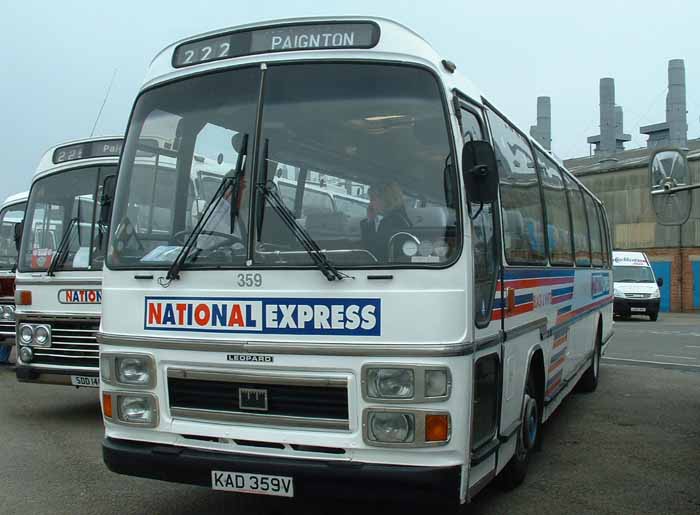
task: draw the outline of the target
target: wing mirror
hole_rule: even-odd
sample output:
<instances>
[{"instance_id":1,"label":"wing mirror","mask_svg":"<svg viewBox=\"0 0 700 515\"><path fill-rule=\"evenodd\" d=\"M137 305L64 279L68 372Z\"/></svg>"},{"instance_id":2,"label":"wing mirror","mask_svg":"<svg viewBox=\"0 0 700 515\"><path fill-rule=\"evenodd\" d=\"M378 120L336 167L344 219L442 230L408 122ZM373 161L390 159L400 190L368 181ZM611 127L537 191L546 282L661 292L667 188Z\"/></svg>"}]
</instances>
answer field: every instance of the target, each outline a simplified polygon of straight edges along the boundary
<instances>
[{"instance_id":1,"label":"wing mirror","mask_svg":"<svg viewBox=\"0 0 700 515\"><path fill-rule=\"evenodd\" d=\"M14 240L16 249L19 254L21 241L23 230L23 222L19 222L14 224Z\"/></svg>"},{"instance_id":2,"label":"wing mirror","mask_svg":"<svg viewBox=\"0 0 700 515\"><path fill-rule=\"evenodd\" d=\"M487 141L473 140L465 143L462 152L462 171L465 188L471 202L478 203L490 203L496 201L498 193L498 174L495 153L492 146Z\"/></svg>"},{"instance_id":3,"label":"wing mirror","mask_svg":"<svg viewBox=\"0 0 700 515\"><path fill-rule=\"evenodd\" d=\"M682 225L689 219L692 207L692 189L700 188L700 185L692 185L686 155L679 149L659 149L654 152L650 159L649 170L651 197L652 204L655 211L658 223L662 225Z\"/></svg>"},{"instance_id":4,"label":"wing mirror","mask_svg":"<svg viewBox=\"0 0 700 515\"><path fill-rule=\"evenodd\" d=\"M660 277L656 279L656 282L657 286L662 287L664 282L662 277Z\"/></svg>"},{"instance_id":5,"label":"wing mirror","mask_svg":"<svg viewBox=\"0 0 700 515\"><path fill-rule=\"evenodd\" d=\"M109 175L104 178L99 195L100 203L99 222L105 225L109 222L111 215L113 201L115 193L117 175Z\"/></svg>"}]
</instances>

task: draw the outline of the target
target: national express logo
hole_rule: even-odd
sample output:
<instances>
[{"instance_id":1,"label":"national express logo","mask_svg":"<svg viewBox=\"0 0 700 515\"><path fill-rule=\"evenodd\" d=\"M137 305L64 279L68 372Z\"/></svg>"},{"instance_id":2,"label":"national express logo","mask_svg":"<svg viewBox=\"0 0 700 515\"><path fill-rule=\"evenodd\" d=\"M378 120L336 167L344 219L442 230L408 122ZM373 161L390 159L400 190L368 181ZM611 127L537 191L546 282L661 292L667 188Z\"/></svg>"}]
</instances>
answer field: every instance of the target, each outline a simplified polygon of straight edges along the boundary
<instances>
[{"instance_id":1,"label":"national express logo","mask_svg":"<svg viewBox=\"0 0 700 515\"><path fill-rule=\"evenodd\" d=\"M100 289L63 289L58 291L58 299L61 304L101 304L101 299L102 293Z\"/></svg>"},{"instance_id":2,"label":"national express logo","mask_svg":"<svg viewBox=\"0 0 700 515\"><path fill-rule=\"evenodd\" d=\"M606 271L601 273L593 273L591 277L591 290L592 298L595 299L609 294L609 275Z\"/></svg>"},{"instance_id":3,"label":"national express logo","mask_svg":"<svg viewBox=\"0 0 700 515\"><path fill-rule=\"evenodd\" d=\"M144 329L149 330L228 333L296 334L321 335L377 336L381 334L381 299L268 298L264 299L173 297L145 297Z\"/></svg>"}]
</instances>

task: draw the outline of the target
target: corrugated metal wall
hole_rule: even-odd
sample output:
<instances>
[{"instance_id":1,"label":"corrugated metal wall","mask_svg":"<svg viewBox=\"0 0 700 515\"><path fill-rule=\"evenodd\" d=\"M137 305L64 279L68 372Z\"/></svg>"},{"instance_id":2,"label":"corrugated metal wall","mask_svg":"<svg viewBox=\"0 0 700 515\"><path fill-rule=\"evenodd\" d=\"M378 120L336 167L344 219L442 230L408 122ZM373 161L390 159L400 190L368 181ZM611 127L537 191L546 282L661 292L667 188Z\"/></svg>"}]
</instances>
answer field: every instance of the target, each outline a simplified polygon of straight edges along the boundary
<instances>
[{"instance_id":1,"label":"corrugated metal wall","mask_svg":"<svg viewBox=\"0 0 700 515\"><path fill-rule=\"evenodd\" d=\"M579 175L579 179L603 201L610 221L615 249L635 249L668 248L678 247L680 243L678 227L658 225L650 198L648 167L617 170L613 167L603 172ZM682 243L684 247L700 247L700 190L694 190L693 195L693 206L690 219L683 227ZM695 183L700 182L700 159L694 159L689 162L691 177Z\"/></svg>"}]
</instances>

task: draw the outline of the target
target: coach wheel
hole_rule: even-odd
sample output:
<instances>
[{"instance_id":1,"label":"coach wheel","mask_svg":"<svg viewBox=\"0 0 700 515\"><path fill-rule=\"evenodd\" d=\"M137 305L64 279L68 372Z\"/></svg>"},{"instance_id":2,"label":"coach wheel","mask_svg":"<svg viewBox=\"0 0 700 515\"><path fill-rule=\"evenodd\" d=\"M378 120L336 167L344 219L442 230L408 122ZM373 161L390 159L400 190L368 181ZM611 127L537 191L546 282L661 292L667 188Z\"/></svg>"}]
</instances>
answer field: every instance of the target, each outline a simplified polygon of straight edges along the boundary
<instances>
[{"instance_id":1,"label":"coach wheel","mask_svg":"<svg viewBox=\"0 0 700 515\"><path fill-rule=\"evenodd\" d=\"M601 353L601 328L598 326L593 357L591 364L582 377L578 385L577 384L579 390L586 393L590 393L596 390L599 380L599 373Z\"/></svg>"}]
</instances>

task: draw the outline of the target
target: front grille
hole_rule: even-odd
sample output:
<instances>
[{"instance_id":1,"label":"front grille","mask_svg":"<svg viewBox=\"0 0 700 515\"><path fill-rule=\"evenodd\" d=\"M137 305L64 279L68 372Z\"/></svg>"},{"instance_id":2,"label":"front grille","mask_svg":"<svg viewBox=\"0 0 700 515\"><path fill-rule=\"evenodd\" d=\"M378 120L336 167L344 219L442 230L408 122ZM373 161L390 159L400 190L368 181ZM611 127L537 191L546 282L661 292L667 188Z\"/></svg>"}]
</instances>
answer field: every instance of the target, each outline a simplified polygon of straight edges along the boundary
<instances>
[{"instance_id":1,"label":"front grille","mask_svg":"<svg viewBox=\"0 0 700 515\"><path fill-rule=\"evenodd\" d=\"M627 292L626 297L630 299L645 299L650 297L652 295L649 293L628 293Z\"/></svg>"},{"instance_id":2,"label":"front grille","mask_svg":"<svg viewBox=\"0 0 700 515\"><path fill-rule=\"evenodd\" d=\"M0 320L0 336L9 337L14 337L16 328L16 323L13 321L8 321Z\"/></svg>"},{"instance_id":3,"label":"front grille","mask_svg":"<svg viewBox=\"0 0 700 515\"><path fill-rule=\"evenodd\" d=\"M52 340L50 348L33 347L34 357L32 364L39 364L63 366L68 368L73 367L89 367L97 370L99 366L99 346L96 340L96 333L99 327L99 321L48 321L44 322L32 319L31 323L45 323L51 325L51 336Z\"/></svg>"},{"instance_id":4,"label":"front grille","mask_svg":"<svg viewBox=\"0 0 700 515\"><path fill-rule=\"evenodd\" d=\"M348 398L347 385L328 385L272 384L268 381L243 380L239 381L232 377L225 380L175 377L168 377L169 403L174 415L182 415L191 418L197 418L235 421L240 416L248 422L255 419L255 423L268 424L315 426L347 427L348 415ZM263 411L242 409L239 405L239 392L241 388L263 389L267 392L267 410Z\"/></svg>"}]
</instances>

